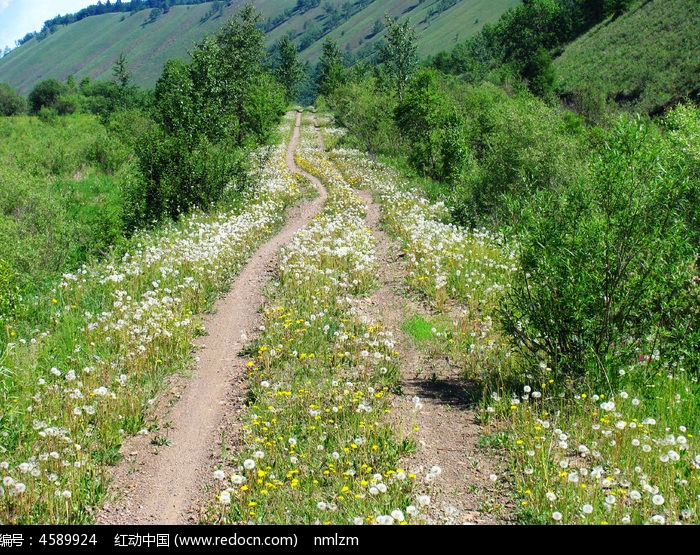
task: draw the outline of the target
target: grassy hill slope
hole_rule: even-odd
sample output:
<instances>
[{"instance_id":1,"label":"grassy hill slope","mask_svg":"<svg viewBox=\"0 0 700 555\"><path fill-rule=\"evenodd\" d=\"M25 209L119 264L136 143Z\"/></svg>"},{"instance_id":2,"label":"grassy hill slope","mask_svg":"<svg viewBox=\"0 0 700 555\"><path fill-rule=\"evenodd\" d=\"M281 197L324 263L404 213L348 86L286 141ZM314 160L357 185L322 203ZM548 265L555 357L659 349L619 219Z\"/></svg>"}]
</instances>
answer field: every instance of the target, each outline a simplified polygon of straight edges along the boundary
<instances>
[{"instance_id":1,"label":"grassy hill slope","mask_svg":"<svg viewBox=\"0 0 700 555\"><path fill-rule=\"evenodd\" d=\"M559 81L558 87L561 92L570 92L586 87L596 89L628 109L646 113L653 113L687 95L697 98L700 87L700 2L684 0L649 0L639 4L616 20L608 20L595 27L567 47L561 56L555 60Z\"/></svg>"},{"instance_id":2,"label":"grassy hill slope","mask_svg":"<svg viewBox=\"0 0 700 555\"><path fill-rule=\"evenodd\" d=\"M95 79L111 79L111 67L122 52L126 54L135 83L146 88L153 87L167 58L186 57L189 49L206 35L213 33L244 4L244 0L235 0L228 3L221 16L207 18L212 3L188 6L175 6L151 23L146 23L151 11L145 10L130 15L117 13L93 16L63 27L43 40L32 39L0 59L0 82L6 82L26 94L37 81L50 77L56 77L63 80L73 74L78 81L85 76ZM255 5L269 26L268 43L272 43L288 33L298 45L307 42L300 56L313 62L317 61L323 41L328 35L348 51L372 47L383 35L375 32L375 22L383 20L385 13L404 18L409 16L419 35L419 55L426 56L447 48L455 42L464 40L479 30L484 23L494 21L507 9L521 0L427 0L400 0L352 2L329 0L306 12L295 11L296 0L256 0ZM273 28L269 23L287 10L289 16ZM339 14L350 8L350 18L340 18ZM312 33L315 39L309 43Z\"/></svg>"},{"instance_id":3,"label":"grassy hill slope","mask_svg":"<svg viewBox=\"0 0 700 555\"><path fill-rule=\"evenodd\" d=\"M439 0L384 0L373 2L327 34L344 49L353 52L363 48L369 49L383 37L382 33L373 34L376 21L383 22L385 13L403 20L410 18L411 25L415 26L418 38L418 54L422 57L426 57L451 47L457 42L466 40L481 29L486 22L494 22L509 8L520 3L520 0L458 0L449 8L439 11L440 7L448 5L453 2L443 3ZM269 33L271 41L277 40L286 33L292 32L296 42L303 34L304 28L315 22L319 25L323 24L324 4L302 15L296 15ZM316 41L302 52L304 58L315 62L319 58L323 39Z\"/></svg>"}]
</instances>

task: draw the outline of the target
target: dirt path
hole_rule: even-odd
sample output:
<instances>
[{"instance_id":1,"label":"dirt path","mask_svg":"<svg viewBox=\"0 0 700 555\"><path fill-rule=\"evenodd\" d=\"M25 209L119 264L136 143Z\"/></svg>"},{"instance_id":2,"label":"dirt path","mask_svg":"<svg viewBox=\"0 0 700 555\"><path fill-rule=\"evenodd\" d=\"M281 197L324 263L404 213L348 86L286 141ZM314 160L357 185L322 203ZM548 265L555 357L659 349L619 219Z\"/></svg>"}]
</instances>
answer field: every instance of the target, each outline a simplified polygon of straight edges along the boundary
<instances>
[{"instance_id":1,"label":"dirt path","mask_svg":"<svg viewBox=\"0 0 700 555\"><path fill-rule=\"evenodd\" d=\"M491 474L499 474L499 462L488 457L477 445L481 429L476 421L477 414L462 379L454 369L420 352L409 337L400 328L401 323L411 316L417 314L429 315L430 308L411 298L403 282L406 272L399 248L387 234L380 229L380 206L374 202L369 191L357 191L367 204L367 222L376 240L380 287L367 301L364 309L393 332L401 357L403 394L396 401L399 424L407 432L417 425L416 438L419 444L417 451L406 461L406 467L422 477L435 465L441 468L441 475L426 490L432 498L427 522L433 524L504 524L507 512L508 499L490 478ZM415 411L413 398L417 396L423 407Z\"/></svg>"},{"instance_id":2,"label":"dirt path","mask_svg":"<svg viewBox=\"0 0 700 555\"><path fill-rule=\"evenodd\" d=\"M252 335L260 323L258 311L264 300L263 287L275 267L277 250L292 238L293 234L308 223L321 210L326 194L320 182L296 166L293 155L298 144L301 114L297 113L295 130L286 155L289 170L305 175L319 189L320 197L292 209L282 230L258 249L236 279L226 297L215 304L214 313L204 324L209 334L198 341L199 357L191 379L176 378L171 388L171 398L180 398L159 421L168 423L164 434L136 436L127 440L122 448L124 459L113 473L115 502L106 504L97 516L97 522L104 524L181 524L197 522L199 497L204 498L205 485L211 482L212 462L216 455L216 446L221 444L222 422L242 407L242 384L245 373L245 359L236 356L248 340L244 335Z\"/></svg>"}]
</instances>

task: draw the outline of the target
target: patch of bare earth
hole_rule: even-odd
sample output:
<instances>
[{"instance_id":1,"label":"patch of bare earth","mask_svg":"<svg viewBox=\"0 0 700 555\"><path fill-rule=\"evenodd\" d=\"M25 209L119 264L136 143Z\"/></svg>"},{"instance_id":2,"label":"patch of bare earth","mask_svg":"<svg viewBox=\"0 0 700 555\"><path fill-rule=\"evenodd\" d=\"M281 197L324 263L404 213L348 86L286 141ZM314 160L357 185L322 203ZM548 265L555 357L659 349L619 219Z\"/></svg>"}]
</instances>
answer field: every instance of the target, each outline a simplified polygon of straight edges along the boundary
<instances>
[{"instance_id":1,"label":"patch of bare earth","mask_svg":"<svg viewBox=\"0 0 700 555\"><path fill-rule=\"evenodd\" d=\"M374 202L369 191L358 191L367 205L367 222L373 233L376 243L380 285L374 294L362 303L361 310L371 318L385 325L394 335L402 369L402 394L396 396L394 403L396 424L405 435L411 435L417 441L417 450L406 459L406 469L418 475L418 479L424 478L433 466L440 466L441 472L433 482L423 484L425 491L431 498L426 524L509 524L510 502L499 483L491 480L490 475L500 475L504 469L503 462L476 444L482 431L477 421L477 412L466 383L455 369L445 361L430 357L416 347L411 337L401 330L401 323L415 314L430 315L431 309L416 299L412 299L404 283L406 269L400 248L380 227L380 206ZM422 408L416 409L416 396Z\"/></svg>"},{"instance_id":2,"label":"patch of bare earth","mask_svg":"<svg viewBox=\"0 0 700 555\"><path fill-rule=\"evenodd\" d=\"M168 392L157 399L154 416L162 427L157 436L152 433L127 438L122 447L123 460L112 472L111 500L97 513L96 521L102 524L178 524L197 523L204 507L208 503L207 486L211 485L213 468L223 453L224 433L238 436L238 414L244 406L245 382L245 359L236 356L253 336L261 323L259 308L264 301L263 288L275 268L277 250L287 242L321 210L326 194L320 183L297 167L294 161L294 152L298 144L301 113L297 115L296 126L286 154L289 169L307 176L319 188L320 197L291 209L286 223L282 230L258 249L233 283L229 293L215 304L213 314L204 321L208 335L197 341L198 356L191 378L173 377Z\"/></svg>"}]
</instances>

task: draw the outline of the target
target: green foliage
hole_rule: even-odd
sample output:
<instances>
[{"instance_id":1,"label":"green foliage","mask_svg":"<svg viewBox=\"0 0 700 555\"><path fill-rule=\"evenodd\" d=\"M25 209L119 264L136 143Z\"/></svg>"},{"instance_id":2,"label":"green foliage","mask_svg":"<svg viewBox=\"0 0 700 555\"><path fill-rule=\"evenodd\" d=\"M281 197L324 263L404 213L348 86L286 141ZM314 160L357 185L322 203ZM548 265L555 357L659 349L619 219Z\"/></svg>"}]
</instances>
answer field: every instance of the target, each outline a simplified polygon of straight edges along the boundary
<instances>
[{"instance_id":1,"label":"green foliage","mask_svg":"<svg viewBox=\"0 0 700 555\"><path fill-rule=\"evenodd\" d=\"M42 108L54 109L58 112L63 111L63 107L60 100L61 95L66 92L66 86L54 78L49 78L37 83L30 93L28 99L31 113L38 114Z\"/></svg>"},{"instance_id":2,"label":"green foliage","mask_svg":"<svg viewBox=\"0 0 700 555\"><path fill-rule=\"evenodd\" d=\"M376 78L368 78L363 80L353 81L337 90L333 98L333 105L340 122L347 128L354 143L373 157L379 153L394 154L400 148L399 135L393 116L393 110L395 106L395 97L386 91L379 88Z\"/></svg>"},{"instance_id":3,"label":"green foliage","mask_svg":"<svg viewBox=\"0 0 700 555\"><path fill-rule=\"evenodd\" d=\"M330 39L326 39L322 46L322 54L318 66L317 90L319 95L326 97L331 96L339 86L345 82L345 71L342 53L337 44Z\"/></svg>"},{"instance_id":4,"label":"green foliage","mask_svg":"<svg viewBox=\"0 0 700 555\"><path fill-rule=\"evenodd\" d=\"M558 112L527 92L511 97L495 86L485 84L479 87L467 87L458 92L465 119L469 143L475 162L468 179L461 183L450 202L458 221L471 224L494 223L504 224L518 218L517 211L508 210L506 199L523 199L540 189L557 191L578 178L582 170L581 159L585 157L586 138L574 117Z\"/></svg>"},{"instance_id":5,"label":"green foliage","mask_svg":"<svg viewBox=\"0 0 700 555\"><path fill-rule=\"evenodd\" d=\"M180 60L169 60L156 86L154 97L154 118L158 126L146 129L144 137L135 146L143 181L130 183L127 193L126 219L129 229L153 223L164 217L175 218L195 208L206 209L213 203L219 202L231 190L240 192L244 185L242 149L267 141L285 106L284 93L265 68L263 36L257 25L259 15L248 4L213 37L206 39L195 47L190 64ZM228 186L234 180L239 180L235 187Z\"/></svg>"},{"instance_id":6,"label":"green foliage","mask_svg":"<svg viewBox=\"0 0 700 555\"><path fill-rule=\"evenodd\" d=\"M27 103L25 98L19 94L16 90L6 83L0 83L0 116L12 116L21 114L27 112Z\"/></svg>"},{"instance_id":7,"label":"green foliage","mask_svg":"<svg viewBox=\"0 0 700 555\"><path fill-rule=\"evenodd\" d=\"M97 115L105 122L109 119L110 115L121 110L129 110L138 107L141 103L141 94L136 86L123 86L112 81L93 81L87 80L80 84L77 92L78 98L74 101L79 106L81 111Z\"/></svg>"},{"instance_id":8,"label":"green foliage","mask_svg":"<svg viewBox=\"0 0 700 555\"><path fill-rule=\"evenodd\" d=\"M554 195L547 190L533 196L523 211L520 258L522 268L503 311L504 326L534 365L543 360L561 375L580 376L587 372L595 380L614 380L613 373L633 360L647 360L652 368L658 358L698 370L698 324L697 244L688 240L690 229L687 212L694 210L688 202L698 197L698 181L689 177L692 169L653 125L630 118L621 118L611 132L604 134L589 175Z\"/></svg>"},{"instance_id":9,"label":"green foliage","mask_svg":"<svg viewBox=\"0 0 700 555\"><path fill-rule=\"evenodd\" d=\"M410 19L400 23L386 15L386 22L385 43L379 47L379 59L386 69L399 98L403 97L403 91L409 80L417 63L417 49L415 28L410 26Z\"/></svg>"},{"instance_id":10,"label":"green foliage","mask_svg":"<svg viewBox=\"0 0 700 555\"><path fill-rule=\"evenodd\" d=\"M112 73L114 78L114 82L121 87L124 88L128 87L131 81L132 77L127 67L127 59L123 51L115 62L112 69Z\"/></svg>"},{"instance_id":11,"label":"green foliage","mask_svg":"<svg viewBox=\"0 0 700 555\"><path fill-rule=\"evenodd\" d=\"M410 158L412 164L420 173L436 178L440 178L440 147L442 143L442 130L450 115L450 108L445 96L441 89L438 73L434 70L425 69L416 73L415 77L405 90L402 100L395 109L395 116L398 128L410 144L411 150Z\"/></svg>"},{"instance_id":12,"label":"green foliage","mask_svg":"<svg viewBox=\"0 0 700 555\"><path fill-rule=\"evenodd\" d=\"M303 65L298 59L298 52L296 47L290 40L287 34L275 44L280 58L276 65L274 72L278 80L284 89L287 102L296 99L299 91L299 85L304 77L304 72Z\"/></svg>"},{"instance_id":13,"label":"green foliage","mask_svg":"<svg viewBox=\"0 0 700 555\"><path fill-rule=\"evenodd\" d=\"M122 222L121 218L122 202L121 184L124 174L129 172L129 148L106 130L93 116L79 115L60 117L54 114L54 120L45 124L41 119L21 116L3 121L0 132L4 139L0 143L0 237L0 258L4 263L2 293L4 305L17 307L18 295L28 298L65 272L73 270L92 257L100 256L121 241Z\"/></svg>"},{"instance_id":14,"label":"green foliage","mask_svg":"<svg viewBox=\"0 0 700 555\"><path fill-rule=\"evenodd\" d=\"M552 62L551 56L545 48L540 47L537 52L533 55L523 69L523 76L528 82L529 89L537 96L547 99L553 96L555 81L555 71Z\"/></svg>"}]
</instances>

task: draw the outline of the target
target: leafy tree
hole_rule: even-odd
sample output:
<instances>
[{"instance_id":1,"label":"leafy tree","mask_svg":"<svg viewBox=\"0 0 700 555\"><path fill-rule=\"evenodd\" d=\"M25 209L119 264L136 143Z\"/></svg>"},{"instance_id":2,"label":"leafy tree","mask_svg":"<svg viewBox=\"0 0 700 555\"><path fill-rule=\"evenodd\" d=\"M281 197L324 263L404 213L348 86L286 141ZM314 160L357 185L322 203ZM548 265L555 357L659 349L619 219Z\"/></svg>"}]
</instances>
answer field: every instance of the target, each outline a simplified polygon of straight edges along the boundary
<instances>
[{"instance_id":1,"label":"leafy tree","mask_svg":"<svg viewBox=\"0 0 700 555\"><path fill-rule=\"evenodd\" d=\"M386 42L379 47L379 61L383 63L391 78L399 98L403 97L403 91L417 63L417 49L415 29L409 25L411 21L407 20L403 23L399 23L386 15Z\"/></svg>"},{"instance_id":2,"label":"leafy tree","mask_svg":"<svg viewBox=\"0 0 700 555\"><path fill-rule=\"evenodd\" d=\"M442 127L449 116L449 106L440 85L438 72L432 69L425 69L416 73L415 77L406 88L403 98L395 109L395 118L399 129L409 142L411 149L411 162L417 170L426 175L433 177L439 177L439 161Z\"/></svg>"},{"instance_id":3,"label":"leafy tree","mask_svg":"<svg viewBox=\"0 0 700 555\"><path fill-rule=\"evenodd\" d=\"M54 78L49 78L36 84L30 93L28 97L31 113L36 114L44 107L58 110L60 103L60 96L66 92L66 86Z\"/></svg>"},{"instance_id":4,"label":"leafy tree","mask_svg":"<svg viewBox=\"0 0 700 555\"><path fill-rule=\"evenodd\" d=\"M358 141L360 147L374 157L380 152L394 153L397 147L397 141L399 137L393 117L394 97L379 85L375 77L353 80L336 91L334 99L334 107L340 121L354 139Z\"/></svg>"},{"instance_id":5,"label":"leafy tree","mask_svg":"<svg viewBox=\"0 0 700 555\"><path fill-rule=\"evenodd\" d=\"M546 49L540 48L537 52L526 65L523 71L523 75L528 81L528 85L531 91L536 95L542 98L547 98L552 96L554 90L555 76L555 72L551 56Z\"/></svg>"},{"instance_id":6,"label":"leafy tree","mask_svg":"<svg viewBox=\"0 0 700 555\"><path fill-rule=\"evenodd\" d=\"M127 65L127 59L123 51L115 62L112 69L112 73L114 78L114 82L123 88L127 88L131 80L131 74L128 70Z\"/></svg>"},{"instance_id":7,"label":"leafy tree","mask_svg":"<svg viewBox=\"0 0 700 555\"><path fill-rule=\"evenodd\" d=\"M290 102L296 98L298 94L298 87L304 77L304 72L303 65L299 60L296 46L291 41L289 36L285 35L277 43L277 49L279 56L279 62L274 72L278 80L284 88L286 101Z\"/></svg>"},{"instance_id":8,"label":"leafy tree","mask_svg":"<svg viewBox=\"0 0 700 555\"><path fill-rule=\"evenodd\" d=\"M255 135L255 140L265 140L253 132L254 128L260 130L261 126L251 118L251 114L246 112L245 106L259 89L255 86L266 72L265 63L264 33L259 26L260 15L251 4L246 4L238 14L229 20L215 38L216 44L221 53L214 63L222 64L223 90L231 104L237 125L237 139L241 145L248 136Z\"/></svg>"},{"instance_id":9,"label":"leafy tree","mask_svg":"<svg viewBox=\"0 0 700 555\"><path fill-rule=\"evenodd\" d=\"M27 111L27 103L24 97L8 84L4 83L0 83L0 116L10 116L22 114Z\"/></svg>"},{"instance_id":10,"label":"leafy tree","mask_svg":"<svg viewBox=\"0 0 700 555\"><path fill-rule=\"evenodd\" d=\"M155 119L168 134L174 135L189 136L193 142L197 133L194 100L194 86L189 67L182 59L171 59L166 62L162 73L156 84L154 100L155 110Z\"/></svg>"},{"instance_id":11,"label":"leafy tree","mask_svg":"<svg viewBox=\"0 0 700 555\"><path fill-rule=\"evenodd\" d=\"M135 227L166 216L175 218L195 207L205 209L228 194L236 195L245 184L243 164L245 150L267 140L284 109L284 92L266 68L263 35L257 24L259 15L249 3L225 24L219 33L205 39L193 49L190 64L178 59L169 61L155 87L154 100L154 118L157 123L138 144L137 153L143 181L129 191L130 226Z\"/></svg>"},{"instance_id":12,"label":"leafy tree","mask_svg":"<svg viewBox=\"0 0 700 555\"><path fill-rule=\"evenodd\" d=\"M561 6L554 0L530 0L506 12L496 24L496 28L500 41L503 46L504 61L513 61L519 69L522 70L542 48L550 50L562 43L562 36L567 34L563 29L563 12Z\"/></svg>"},{"instance_id":13,"label":"leafy tree","mask_svg":"<svg viewBox=\"0 0 700 555\"><path fill-rule=\"evenodd\" d=\"M328 38L322 43L322 54L319 63L319 73L317 81L318 94L323 96L328 97L341 85L345 82L345 70L342 53L337 44Z\"/></svg>"}]
</instances>

